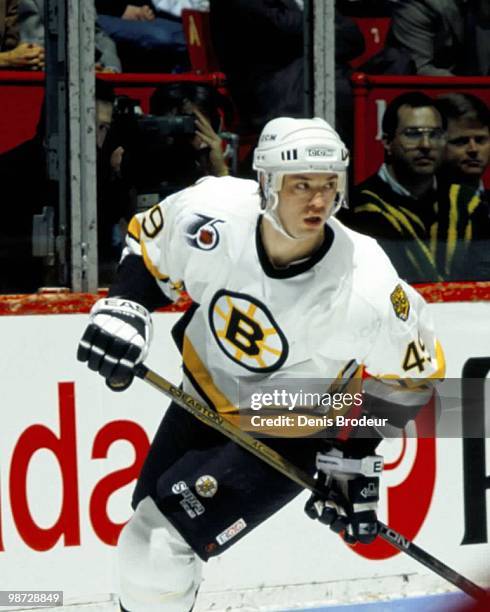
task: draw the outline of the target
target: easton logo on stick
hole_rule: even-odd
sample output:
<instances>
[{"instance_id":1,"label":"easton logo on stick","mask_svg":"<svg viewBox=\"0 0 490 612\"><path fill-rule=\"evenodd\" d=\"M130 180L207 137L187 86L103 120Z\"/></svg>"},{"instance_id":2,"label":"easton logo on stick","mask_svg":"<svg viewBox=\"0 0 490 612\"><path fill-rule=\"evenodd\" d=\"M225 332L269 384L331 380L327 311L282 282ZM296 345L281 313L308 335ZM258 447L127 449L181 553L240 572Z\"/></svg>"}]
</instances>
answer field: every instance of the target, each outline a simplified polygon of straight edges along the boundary
<instances>
[{"instance_id":1,"label":"easton logo on stick","mask_svg":"<svg viewBox=\"0 0 490 612\"><path fill-rule=\"evenodd\" d=\"M404 537L400 534L389 528L387 528L385 532L385 534L390 540L406 549L410 548L410 542Z\"/></svg>"}]
</instances>

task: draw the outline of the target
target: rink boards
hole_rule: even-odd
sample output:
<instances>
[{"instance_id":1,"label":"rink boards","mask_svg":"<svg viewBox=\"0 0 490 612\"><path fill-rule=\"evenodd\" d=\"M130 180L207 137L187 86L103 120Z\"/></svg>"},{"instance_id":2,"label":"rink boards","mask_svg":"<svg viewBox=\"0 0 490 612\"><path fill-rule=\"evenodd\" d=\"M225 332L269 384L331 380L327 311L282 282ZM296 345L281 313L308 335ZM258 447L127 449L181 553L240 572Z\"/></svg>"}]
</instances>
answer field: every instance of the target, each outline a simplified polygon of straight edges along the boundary
<instances>
[{"instance_id":1,"label":"rink boards","mask_svg":"<svg viewBox=\"0 0 490 612\"><path fill-rule=\"evenodd\" d=\"M63 590L65 604L98 604L86 610L113 610L117 587L114 547L119 531L131 514L129 503L134 480L167 403L163 397L139 380L122 395L110 392L99 378L75 361L76 345L88 318L73 306L52 314L5 314L0 317L0 332L3 343L1 375L0 498L0 590ZM233 609L254 610L297 608L383 599L389 596L423 595L453 589L446 582L380 541L370 546L349 548L326 528L306 518L302 510L306 493L217 559L208 562L196 611ZM383 477L379 517L450 566L482 586L490 586L489 521L484 486L479 490L475 474L490 474L490 443L467 447L460 438L410 440L403 449L400 441L383 442L382 450L387 466ZM467 360L490 357L490 301L431 303L438 335L446 352L449 377L460 378ZM156 313L155 338L147 364L171 380L180 381L179 357L168 334L179 313ZM469 499L468 487L477 494Z\"/></svg>"}]
</instances>

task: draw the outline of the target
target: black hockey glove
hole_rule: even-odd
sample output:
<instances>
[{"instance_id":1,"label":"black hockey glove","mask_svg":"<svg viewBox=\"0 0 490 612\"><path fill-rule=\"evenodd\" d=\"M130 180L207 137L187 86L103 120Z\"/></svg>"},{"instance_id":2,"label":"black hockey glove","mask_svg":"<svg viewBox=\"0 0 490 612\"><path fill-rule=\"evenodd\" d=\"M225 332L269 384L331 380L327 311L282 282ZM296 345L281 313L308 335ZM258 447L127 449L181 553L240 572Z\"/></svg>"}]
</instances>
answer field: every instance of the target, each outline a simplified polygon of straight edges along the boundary
<instances>
[{"instance_id":1,"label":"black hockey glove","mask_svg":"<svg viewBox=\"0 0 490 612\"><path fill-rule=\"evenodd\" d=\"M317 519L326 524L337 533L343 533L344 540L351 544L358 542L366 544L371 543L376 537L378 533L378 525L376 511L379 498L379 476L383 468L383 460L381 456L374 455L358 459L346 458L340 450L333 449L328 452L317 454L316 466L318 470L318 480L321 488L325 488L325 495L312 494L305 506L305 512L311 518Z\"/></svg>"},{"instance_id":2,"label":"black hockey glove","mask_svg":"<svg viewBox=\"0 0 490 612\"><path fill-rule=\"evenodd\" d=\"M129 387L134 377L134 366L143 361L147 354L152 335L152 324L150 313L141 305L133 301L117 298L106 298L96 301L90 313L90 322L81 339L78 347L77 358L83 362L87 362L89 368L100 373L106 379L106 383L113 391L122 391Z\"/></svg>"}]
</instances>

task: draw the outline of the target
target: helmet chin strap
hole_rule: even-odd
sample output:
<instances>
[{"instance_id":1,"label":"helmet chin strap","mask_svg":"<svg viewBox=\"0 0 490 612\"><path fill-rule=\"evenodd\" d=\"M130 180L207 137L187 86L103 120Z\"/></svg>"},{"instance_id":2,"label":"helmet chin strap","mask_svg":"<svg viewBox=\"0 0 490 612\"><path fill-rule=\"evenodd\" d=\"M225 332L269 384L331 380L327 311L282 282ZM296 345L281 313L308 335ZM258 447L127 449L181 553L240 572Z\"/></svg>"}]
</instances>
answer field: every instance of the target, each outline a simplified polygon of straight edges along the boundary
<instances>
[{"instance_id":1,"label":"helmet chin strap","mask_svg":"<svg viewBox=\"0 0 490 612\"><path fill-rule=\"evenodd\" d=\"M262 189L261 188L262 194L261 213L272 225L278 232L288 239L296 241L301 239L293 236L288 232L282 223L277 212L278 204L279 203L278 188L282 182L283 176L279 176L271 174L267 174L263 173L263 180L259 179ZM276 181L277 185L274 184Z\"/></svg>"},{"instance_id":2,"label":"helmet chin strap","mask_svg":"<svg viewBox=\"0 0 490 612\"><path fill-rule=\"evenodd\" d=\"M286 229L282 223L277 212L278 200L278 195L275 191L264 204L261 213L272 225L275 229L285 237L291 240L296 241L302 239L291 235Z\"/></svg>"}]
</instances>

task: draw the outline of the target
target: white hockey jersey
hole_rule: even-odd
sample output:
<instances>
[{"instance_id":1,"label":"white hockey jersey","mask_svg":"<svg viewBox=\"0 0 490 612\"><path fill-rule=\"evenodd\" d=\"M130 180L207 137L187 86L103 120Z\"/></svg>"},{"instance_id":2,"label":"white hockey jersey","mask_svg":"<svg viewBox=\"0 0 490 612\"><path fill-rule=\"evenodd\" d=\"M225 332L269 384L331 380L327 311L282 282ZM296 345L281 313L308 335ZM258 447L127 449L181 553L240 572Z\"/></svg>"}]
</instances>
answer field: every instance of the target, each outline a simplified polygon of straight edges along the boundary
<instances>
[{"instance_id":1,"label":"white hockey jersey","mask_svg":"<svg viewBox=\"0 0 490 612\"><path fill-rule=\"evenodd\" d=\"M146 212L135 216L129 227L126 253L140 254L166 296L174 301L184 289L198 306L186 328L183 348L184 388L224 413L250 407L250 393L289 380L306 391L322 381L327 386L340 377L359 376L362 367L372 378L384 380L385 396L373 384L373 392L401 404L419 401L405 396L408 388L422 388L420 383L443 374L443 355L435 339L432 324L425 302L415 290L400 280L385 254L373 239L350 230L332 217L328 222L324 244L312 257L284 268L274 268L266 255L260 235L260 200L257 182L229 177L206 177L193 186L175 194Z\"/></svg>"}]
</instances>

